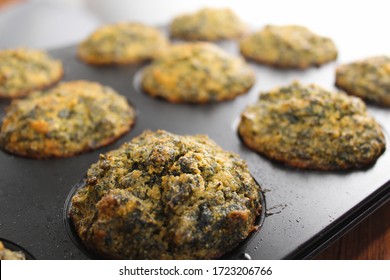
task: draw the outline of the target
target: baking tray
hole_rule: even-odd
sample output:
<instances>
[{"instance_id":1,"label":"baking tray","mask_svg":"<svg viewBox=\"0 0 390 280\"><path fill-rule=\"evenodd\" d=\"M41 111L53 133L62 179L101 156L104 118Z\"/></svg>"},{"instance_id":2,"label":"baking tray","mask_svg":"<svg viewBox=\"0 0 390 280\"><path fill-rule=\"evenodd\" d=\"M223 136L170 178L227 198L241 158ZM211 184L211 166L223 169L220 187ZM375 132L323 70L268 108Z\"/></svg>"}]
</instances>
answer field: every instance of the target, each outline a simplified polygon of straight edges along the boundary
<instances>
[{"instance_id":1,"label":"baking tray","mask_svg":"<svg viewBox=\"0 0 390 280\"><path fill-rule=\"evenodd\" d=\"M110 86L129 99L137 111L137 121L132 131L111 145L76 157L63 159L36 160L13 156L0 150L0 237L16 243L28 251L37 259L82 259L95 258L77 245L71 231L67 230L66 200L71 192L85 174L89 166L98 160L99 154L117 148L124 142L130 140L146 129L156 130L163 129L178 134L206 134L225 149L238 153L247 161L253 176L262 187L265 193L266 205L266 217L260 230L254 234L245 242L224 257L235 259L294 259L311 258L339 236L355 225L387 200L390 196L390 152L388 148L374 165L364 170L333 172L303 171L272 162L246 148L241 142L236 132L240 114L247 105L256 101L260 91L265 91L281 85L289 84L293 80L299 80L303 83L316 83L326 88L333 89L335 64L331 63L319 68L314 68L303 71L279 70L250 63L256 72L257 80L250 92L232 101L206 105L172 104L160 99L151 98L139 90L140 72L145 65L114 67L91 67L80 62L75 58L76 46L71 46L50 51L51 55L62 60L65 68L65 80L84 79L98 82ZM386 131L390 131L390 110L369 105L369 110L377 119ZM237 44L228 40L219 45L233 54L238 55ZM1 118L9 101L0 101Z\"/></svg>"}]
</instances>

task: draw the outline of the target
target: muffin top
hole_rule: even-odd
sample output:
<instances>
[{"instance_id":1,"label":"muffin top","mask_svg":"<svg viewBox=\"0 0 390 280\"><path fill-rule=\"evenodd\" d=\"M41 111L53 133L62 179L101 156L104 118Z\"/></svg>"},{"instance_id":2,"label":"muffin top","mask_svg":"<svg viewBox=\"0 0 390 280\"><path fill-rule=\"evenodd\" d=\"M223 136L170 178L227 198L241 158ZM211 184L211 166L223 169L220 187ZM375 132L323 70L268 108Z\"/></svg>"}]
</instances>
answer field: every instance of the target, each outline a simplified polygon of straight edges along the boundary
<instances>
[{"instance_id":1,"label":"muffin top","mask_svg":"<svg viewBox=\"0 0 390 280\"><path fill-rule=\"evenodd\" d=\"M210 43L201 43L186 43L173 46L162 56L144 69L142 80L142 87L145 92L153 96L160 97L174 103L180 103L184 102L193 103L203 103L233 99L239 95L246 93L253 84L255 79L253 70L240 58L231 56L220 48Z\"/></svg>"},{"instance_id":2,"label":"muffin top","mask_svg":"<svg viewBox=\"0 0 390 280\"><path fill-rule=\"evenodd\" d=\"M166 37L158 30L152 27L137 23L128 23L122 22L101 27L94 32L84 41L78 46L78 57L86 63L99 65L122 64L126 64L137 63L153 59L162 53L168 45Z\"/></svg>"},{"instance_id":3,"label":"muffin top","mask_svg":"<svg viewBox=\"0 0 390 280\"><path fill-rule=\"evenodd\" d=\"M59 157L68 157L106 145L112 142L130 129L135 119L135 112L123 97L110 88L93 82L81 81L64 82L47 92L37 92L32 94L26 99L13 101L9 107L2 123L0 135L0 144L6 151L23 156L36 158Z\"/></svg>"},{"instance_id":4,"label":"muffin top","mask_svg":"<svg viewBox=\"0 0 390 280\"><path fill-rule=\"evenodd\" d=\"M19 49L0 50L0 97L5 98L11 98L22 97L37 89L41 89L49 86L60 80L63 74L63 69L62 64L59 60L55 60L48 56L45 52L36 50L19 48Z\"/></svg>"},{"instance_id":5,"label":"muffin top","mask_svg":"<svg viewBox=\"0 0 390 280\"><path fill-rule=\"evenodd\" d=\"M121 259L205 259L216 258L227 252L239 244L251 231L255 230L255 219L260 211L260 188L251 177L246 164L238 155L223 150L205 135L181 136L159 130L155 132L146 131L118 149L101 156L98 162L92 165L88 171L85 187L79 189L72 199L70 215L78 234L88 248L108 258Z\"/></svg>"},{"instance_id":6,"label":"muffin top","mask_svg":"<svg viewBox=\"0 0 390 280\"><path fill-rule=\"evenodd\" d=\"M278 26L268 25L261 30L243 39L240 44L241 53L246 57L254 60L260 63L282 68L293 68L304 69L313 66L318 66L337 59L337 50L335 45L331 39L317 35L305 27L294 25Z\"/></svg>"},{"instance_id":7,"label":"muffin top","mask_svg":"<svg viewBox=\"0 0 390 280\"><path fill-rule=\"evenodd\" d=\"M26 257L23 252L17 251L13 251L4 247L3 243L0 240L0 260L25 260L26 258Z\"/></svg>"},{"instance_id":8,"label":"muffin top","mask_svg":"<svg viewBox=\"0 0 390 280\"><path fill-rule=\"evenodd\" d=\"M380 105L390 107L390 57L386 56L378 56L376 57L372 57L362 60L339 66L336 71L336 86L350 94L360 97L365 100Z\"/></svg>"},{"instance_id":9,"label":"muffin top","mask_svg":"<svg viewBox=\"0 0 390 280\"><path fill-rule=\"evenodd\" d=\"M247 27L233 11L227 8L222 9L210 8L204 8L195 13L182 15L175 18L170 25L171 37L187 40L198 40L213 41L225 39L232 39L237 38L247 33Z\"/></svg>"},{"instance_id":10,"label":"muffin top","mask_svg":"<svg viewBox=\"0 0 390 280\"><path fill-rule=\"evenodd\" d=\"M385 149L385 139L381 127L368 113L364 104L360 99L349 96L341 92L331 92L315 85L303 86L296 82L288 86L281 87L260 95L260 99L256 104L248 106L242 114L238 130L243 142L252 149L267 157L294 167L309 169L328 170L358 168L373 164Z\"/></svg>"}]
</instances>

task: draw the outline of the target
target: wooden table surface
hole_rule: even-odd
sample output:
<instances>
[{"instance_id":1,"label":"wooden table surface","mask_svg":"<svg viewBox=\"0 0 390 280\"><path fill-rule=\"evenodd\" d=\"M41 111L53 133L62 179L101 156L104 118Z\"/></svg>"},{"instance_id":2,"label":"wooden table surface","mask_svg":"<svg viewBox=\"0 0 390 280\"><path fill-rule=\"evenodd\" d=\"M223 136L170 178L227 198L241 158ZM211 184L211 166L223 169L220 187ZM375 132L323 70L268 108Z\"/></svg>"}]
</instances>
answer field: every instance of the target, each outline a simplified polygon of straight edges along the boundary
<instances>
[{"instance_id":1,"label":"wooden table surface","mask_svg":"<svg viewBox=\"0 0 390 280\"><path fill-rule=\"evenodd\" d=\"M334 259L355 260L369 260L367 259L377 260L381 259L390 260L390 200L345 235L317 256L315 259L330 260Z\"/></svg>"}]
</instances>

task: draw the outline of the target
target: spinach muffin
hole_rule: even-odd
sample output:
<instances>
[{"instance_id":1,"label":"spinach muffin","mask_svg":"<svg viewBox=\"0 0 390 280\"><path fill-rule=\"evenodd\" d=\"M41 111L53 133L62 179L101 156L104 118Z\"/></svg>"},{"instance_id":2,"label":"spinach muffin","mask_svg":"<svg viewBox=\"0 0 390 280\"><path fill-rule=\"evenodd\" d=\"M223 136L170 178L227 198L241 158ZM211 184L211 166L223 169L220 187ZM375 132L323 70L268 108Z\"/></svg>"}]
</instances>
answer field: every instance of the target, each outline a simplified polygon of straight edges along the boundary
<instances>
[{"instance_id":1,"label":"spinach muffin","mask_svg":"<svg viewBox=\"0 0 390 280\"><path fill-rule=\"evenodd\" d=\"M170 25L170 32L172 37L175 38L187 40L195 40L214 41L226 39L232 39L240 37L246 33L247 33L247 27L233 11L227 8L222 9L210 8L205 8L195 13L182 15L175 18Z\"/></svg>"},{"instance_id":2,"label":"spinach muffin","mask_svg":"<svg viewBox=\"0 0 390 280\"><path fill-rule=\"evenodd\" d=\"M71 200L70 216L80 238L89 249L107 258L118 259L207 259L216 258L231 250L256 229L255 220L261 209L260 188L249 173L246 163L237 155L223 150L205 135L181 136L160 130L155 132L146 131L118 149L101 156L97 163L93 164L88 171L85 186L77 191Z\"/></svg>"},{"instance_id":3,"label":"spinach muffin","mask_svg":"<svg viewBox=\"0 0 390 280\"><path fill-rule=\"evenodd\" d=\"M145 61L154 59L163 52L168 45L166 37L159 31L152 27L137 23L128 23L122 22L101 27L94 32L84 41L78 46L78 57L85 62L94 65L105 65L126 64L139 63Z\"/></svg>"},{"instance_id":4,"label":"spinach muffin","mask_svg":"<svg viewBox=\"0 0 390 280\"><path fill-rule=\"evenodd\" d=\"M337 50L335 45L331 39L317 35L305 27L294 25L278 26L268 25L261 30L243 39L240 43L240 49L242 54L248 58L263 64L281 68L287 68L304 69L313 66L318 66L337 59Z\"/></svg>"},{"instance_id":5,"label":"spinach muffin","mask_svg":"<svg viewBox=\"0 0 390 280\"><path fill-rule=\"evenodd\" d=\"M59 81L63 75L63 70L62 63L58 60L54 60L44 52L36 50L19 48L19 49L0 50L0 98L14 98L26 96L28 94L32 91L48 87Z\"/></svg>"},{"instance_id":6,"label":"spinach muffin","mask_svg":"<svg viewBox=\"0 0 390 280\"><path fill-rule=\"evenodd\" d=\"M373 103L384 106L390 107L390 57L386 56L379 56L377 57L373 57L339 66L336 70L336 86L341 89L352 95L354 95Z\"/></svg>"},{"instance_id":7,"label":"spinach muffin","mask_svg":"<svg viewBox=\"0 0 390 280\"><path fill-rule=\"evenodd\" d=\"M125 99L110 88L93 82L81 81L73 81L61 84L47 92L37 92L25 99L13 101L9 107L2 123L0 134L0 146L7 151L14 154L33 158L68 157L106 145L114 141L122 135L130 130L135 119L135 112Z\"/></svg>"},{"instance_id":8,"label":"spinach muffin","mask_svg":"<svg viewBox=\"0 0 390 280\"><path fill-rule=\"evenodd\" d=\"M380 126L368 113L364 104L360 99L349 96L341 92L330 92L315 85L303 86L296 82L288 86L278 88L266 93L261 94L258 102L247 107L242 114L238 130L242 140L248 147L271 159L281 162L293 167L307 169L328 170L360 168L373 164L376 160L385 150L385 138Z\"/></svg>"},{"instance_id":9,"label":"spinach muffin","mask_svg":"<svg viewBox=\"0 0 390 280\"><path fill-rule=\"evenodd\" d=\"M0 260L25 260L26 258L26 257L23 252L17 251L13 251L4 247L3 243L0 240Z\"/></svg>"},{"instance_id":10,"label":"spinach muffin","mask_svg":"<svg viewBox=\"0 0 390 280\"><path fill-rule=\"evenodd\" d=\"M233 99L239 95L246 93L252 86L255 80L254 72L241 58L233 57L218 47L210 43L202 43L198 42L175 45L161 57L144 69L141 83L144 91L150 95L156 97L160 97L174 103L205 103Z\"/></svg>"}]
</instances>

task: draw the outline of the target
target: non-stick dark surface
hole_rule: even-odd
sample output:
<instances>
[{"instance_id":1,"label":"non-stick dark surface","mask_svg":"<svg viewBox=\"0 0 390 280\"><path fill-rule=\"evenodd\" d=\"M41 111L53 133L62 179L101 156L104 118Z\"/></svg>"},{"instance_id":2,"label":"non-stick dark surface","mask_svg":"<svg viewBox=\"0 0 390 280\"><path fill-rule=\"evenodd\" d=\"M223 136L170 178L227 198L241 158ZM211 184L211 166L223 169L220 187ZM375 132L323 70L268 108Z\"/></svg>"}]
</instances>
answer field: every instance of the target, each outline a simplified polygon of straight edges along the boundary
<instances>
[{"instance_id":1,"label":"non-stick dark surface","mask_svg":"<svg viewBox=\"0 0 390 280\"><path fill-rule=\"evenodd\" d=\"M304 83L316 83L326 88L333 89L335 63L302 71L278 70L250 63L257 73L256 84L249 93L232 101L206 105L172 104L150 97L139 90L139 73L143 65L133 66L97 68L80 63L75 57L75 46L50 51L53 56L63 60L65 68L65 80L84 79L98 82L112 87L127 98L137 109L137 121L133 130L113 144L99 150L68 159L35 160L23 158L0 151L0 237L14 242L26 249L37 259L83 259L88 258L72 241L65 227L64 213L65 202L74 185L83 177L89 166L97 160L99 155L117 147L147 129L155 130L162 129L179 134L206 134L225 149L238 153L247 161L253 176L263 188L267 205L267 216L261 229L248 241L227 256L238 259L245 252L253 259L307 258L313 255L376 208L390 196L390 153L389 148L373 166L365 170L334 172L305 171L289 168L277 163L272 162L248 149L241 143L236 131L240 114L246 105L256 101L260 91L265 91L280 85L285 85L296 79ZM390 109L369 106L369 110L377 119L387 132L390 128ZM238 56L237 47L234 42L225 42L220 45ZM1 117L9 102L1 101Z\"/></svg>"}]
</instances>

